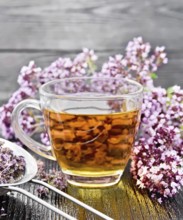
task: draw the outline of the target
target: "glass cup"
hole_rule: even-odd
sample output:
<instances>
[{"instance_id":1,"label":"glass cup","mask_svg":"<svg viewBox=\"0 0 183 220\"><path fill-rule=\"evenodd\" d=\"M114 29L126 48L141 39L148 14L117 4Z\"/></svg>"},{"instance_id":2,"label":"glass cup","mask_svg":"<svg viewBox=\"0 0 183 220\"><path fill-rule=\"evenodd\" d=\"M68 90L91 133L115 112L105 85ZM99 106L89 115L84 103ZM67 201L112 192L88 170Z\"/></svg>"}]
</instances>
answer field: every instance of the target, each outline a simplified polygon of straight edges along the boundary
<instances>
[{"instance_id":1,"label":"glass cup","mask_svg":"<svg viewBox=\"0 0 183 220\"><path fill-rule=\"evenodd\" d=\"M67 179L70 184L85 187L102 187L114 185L119 182L130 156L140 121L140 112L142 103L143 87L138 83L134 81L122 78L114 78L104 77L100 78L90 77L79 77L77 78L68 78L51 81L41 86L39 91L40 101L32 99L27 99L19 103L15 108L12 114L12 123L16 136L29 148L41 156L54 160L56 159ZM45 146L26 134L23 130L19 122L20 114L27 108L34 108L40 110L44 117L44 123L50 139L51 146Z\"/></svg>"}]
</instances>

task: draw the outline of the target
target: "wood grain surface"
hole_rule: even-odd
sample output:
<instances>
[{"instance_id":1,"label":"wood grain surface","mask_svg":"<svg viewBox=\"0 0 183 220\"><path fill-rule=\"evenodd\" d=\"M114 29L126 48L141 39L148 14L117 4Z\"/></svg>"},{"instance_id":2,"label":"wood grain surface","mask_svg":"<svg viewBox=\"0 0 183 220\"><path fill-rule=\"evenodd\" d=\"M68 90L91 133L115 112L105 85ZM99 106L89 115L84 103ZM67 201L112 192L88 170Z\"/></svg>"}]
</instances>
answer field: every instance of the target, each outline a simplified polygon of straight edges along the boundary
<instances>
[{"instance_id":1,"label":"wood grain surface","mask_svg":"<svg viewBox=\"0 0 183 220\"><path fill-rule=\"evenodd\" d=\"M93 207L106 214L116 220L144 220L159 220L182 219L183 215L183 211L182 207L183 201L183 193L181 192L175 197L166 201L161 205L157 201L150 198L147 192L139 190L135 185L131 177L129 170L130 163L127 167L120 183L116 186L100 189L86 189L77 187L67 186L66 192ZM14 193L10 195L0 197L0 204L5 210L7 216L0 219L15 220L23 220L27 219L36 220L51 219L59 220L66 218L61 217L39 204L33 201L25 196L18 193ZM73 216L77 219L81 220L90 219L88 220L102 219L97 216L62 197L55 194L56 193L51 192L46 200L48 202ZM28 183L21 186L21 187L32 193L37 194L37 186L31 183ZM47 165L47 168L50 167L58 169L56 163L54 162L45 161Z\"/></svg>"},{"instance_id":2,"label":"wood grain surface","mask_svg":"<svg viewBox=\"0 0 183 220\"><path fill-rule=\"evenodd\" d=\"M99 66L104 61L108 59L109 55L124 53L127 42L137 36L141 36L153 46L162 45L166 46L169 60L168 64L163 66L158 72L159 77L155 84L159 86L168 87L176 84L183 87L183 1L179 0L96 0L89 1L83 0L31 0L27 1L23 0L0 0L0 104L5 103L18 86L16 82L20 70L23 65L27 65L30 60L35 60L38 66L45 67L59 56L68 57L74 57L84 46L95 50L99 57ZM147 193L139 191L133 182L129 172L129 165L119 185L111 188L94 190L90 189L82 189L69 186L66 191L75 197L100 210L115 219L133 220L171 220L183 219L183 190L175 198L171 199L161 205L154 200L150 199ZM14 194L0 197L0 207L5 209L7 216L1 219L14 220L53 220L64 219L28 198L15 192ZM51 193L47 201L79 219L98 219L97 217L70 202L63 198ZM28 182L21 187L33 193L36 193L36 186ZM58 168L56 163L45 160L47 169L53 167Z\"/></svg>"},{"instance_id":3,"label":"wood grain surface","mask_svg":"<svg viewBox=\"0 0 183 220\"><path fill-rule=\"evenodd\" d=\"M127 42L137 36L141 36L153 46L162 45L166 46L169 59L169 63L161 68L158 72L159 78L156 83L166 88L175 84L183 86L183 22L183 13L182 15L183 2L179 0L170 1L164 0L96 0L92 1L80 0L57 0L53 1L43 0L32 0L28 1L18 0L8 0L4 1L0 1L0 68L0 88L1 94L0 101L5 101L16 88L16 80L21 67L27 64L29 60L33 59L39 64L39 57L54 54L61 56L74 56L84 47L93 48L99 56L99 62L101 63L111 55L120 53L124 54ZM50 64L45 62L45 65Z\"/></svg>"}]
</instances>

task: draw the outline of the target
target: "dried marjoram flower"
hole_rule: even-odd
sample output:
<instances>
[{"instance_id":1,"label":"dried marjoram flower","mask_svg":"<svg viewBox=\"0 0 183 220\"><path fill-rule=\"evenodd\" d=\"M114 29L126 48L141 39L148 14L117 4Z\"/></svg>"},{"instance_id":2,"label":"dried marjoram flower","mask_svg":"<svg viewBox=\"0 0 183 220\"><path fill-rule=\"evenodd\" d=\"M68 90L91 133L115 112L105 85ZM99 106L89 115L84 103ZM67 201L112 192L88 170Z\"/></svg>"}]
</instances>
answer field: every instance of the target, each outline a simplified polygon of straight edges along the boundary
<instances>
[{"instance_id":1,"label":"dried marjoram flower","mask_svg":"<svg viewBox=\"0 0 183 220\"><path fill-rule=\"evenodd\" d=\"M45 163L43 161L39 160L37 162L38 167L38 171L36 177L36 178L53 186L59 189L60 190L64 190L66 188L67 184L66 178L62 172L61 170L57 171L54 169L50 169L49 172L46 172L45 167ZM42 186L38 186L37 191L39 197L43 198L48 197L49 193L49 189L46 189L48 188Z\"/></svg>"},{"instance_id":2,"label":"dried marjoram flower","mask_svg":"<svg viewBox=\"0 0 183 220\"><path fill-rule=\"evenodd\" d=\"M15 182L20 179L23 174L24 176L25 171L26 163L23 156L19 156L15 155L11 149L3 147L2 146L3 143L1 143L0 150L0 184L12 183Z\"/></svg>"}]
</instances>

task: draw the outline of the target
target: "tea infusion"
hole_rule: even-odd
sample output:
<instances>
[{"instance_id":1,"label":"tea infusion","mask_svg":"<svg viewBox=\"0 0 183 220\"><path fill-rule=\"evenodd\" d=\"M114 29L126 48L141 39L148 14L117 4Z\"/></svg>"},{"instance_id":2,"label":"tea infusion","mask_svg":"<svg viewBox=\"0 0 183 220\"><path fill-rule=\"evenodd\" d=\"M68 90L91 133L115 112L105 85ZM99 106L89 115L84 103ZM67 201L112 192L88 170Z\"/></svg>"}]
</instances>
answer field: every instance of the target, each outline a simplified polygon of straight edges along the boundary
<instances>
[{"instance_id":1,"label":"tea infusion","mask_svg":"<svg viewBox=\"0 0 183 220\"><path fill-rule=\"evenodd\" d=\"M108 114L107 115L101 114L96 115L78 114L77 115L60 112L55 112L45 109L44 111L44 115L51 139L53 150L58 162L64 173L77 176L96 177L114 175L120 173L125 167L129 159L139 121L139 110L134 111Z\"/></svg>"}]
</instances>

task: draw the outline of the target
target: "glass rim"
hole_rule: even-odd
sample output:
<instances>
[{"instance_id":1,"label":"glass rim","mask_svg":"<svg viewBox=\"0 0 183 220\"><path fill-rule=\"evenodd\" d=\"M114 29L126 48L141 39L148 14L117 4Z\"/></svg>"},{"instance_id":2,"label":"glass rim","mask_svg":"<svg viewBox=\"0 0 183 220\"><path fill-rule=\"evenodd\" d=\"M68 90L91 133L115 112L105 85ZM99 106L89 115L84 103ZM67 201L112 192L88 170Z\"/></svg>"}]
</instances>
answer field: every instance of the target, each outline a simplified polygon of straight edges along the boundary
<instances>
[{"instance_id":1,"label":"glass rim","mask_svg":"<svg viewBox=\"0 0 183 220\"><path fill-rule=\"evenodd\" d=\"M46 97L53 98L57 98L67 99L72 100L70 99L79 100L114 100L114 99L118 100L123 98L127 98L139 95L140 94L143 92L143 87L141 84L134 80L124 78L106 77L97 77L89 76L85 76L83 77L72 77L60 79L55 79L48 82L42 85L41 86L39 90L39 94ZM125 81L138 87L138 90L134 92L129 92L131 93L117 95L113 94L106 94L99 96L94 96L82 95L82 93L81 92L80 96L75 95L78 93L73 93L70 95L69 93L63 94L55 94L45 91L45 88L49 86L59 82L63 82L67 80L78 80L90 79L107 80L114 79L118 80L119 79Z\"/></svg>"}]
</instances>

